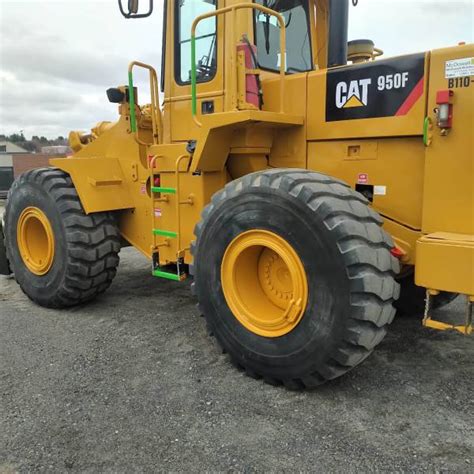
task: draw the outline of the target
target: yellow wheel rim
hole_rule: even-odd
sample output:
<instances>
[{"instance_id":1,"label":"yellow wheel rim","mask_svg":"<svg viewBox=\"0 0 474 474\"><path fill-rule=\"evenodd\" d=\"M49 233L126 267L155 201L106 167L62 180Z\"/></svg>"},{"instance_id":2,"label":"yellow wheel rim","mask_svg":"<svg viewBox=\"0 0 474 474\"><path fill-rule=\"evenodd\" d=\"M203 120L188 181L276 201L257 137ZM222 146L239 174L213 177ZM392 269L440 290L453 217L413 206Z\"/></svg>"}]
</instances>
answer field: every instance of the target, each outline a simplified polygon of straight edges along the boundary
<instances>
[{"instance_id":1,"label":"yellow wheel rim","mask_svg":"<svg viewBox=\"0 0 474 474\"><path fill-rule=\"evenodd\" d=\"M236 318L242 325L255 334L266 337L279 337L292 331L299 323L306 309L308 296L308 288L305 270L299 257L291 245L278 235L266 230L252 230L241 234L232 241L226 250L221 267L221 282L226 302Z\"/></svg>"},{"instance_id":2,"label":"yellow wheel rim","mask_svg":"<svg viewBox=\"0 0 474 474\"><path fill-rule=\"evenodd\" d=\"M50 269L54 261L55 247L54 235L49 220L41 210L35 207L28 207L23 210L19 218L17 226L17 240L20 253L24 263L29 270L33 273L40 276L45 275Z\"/></svg>"}]
</instances>

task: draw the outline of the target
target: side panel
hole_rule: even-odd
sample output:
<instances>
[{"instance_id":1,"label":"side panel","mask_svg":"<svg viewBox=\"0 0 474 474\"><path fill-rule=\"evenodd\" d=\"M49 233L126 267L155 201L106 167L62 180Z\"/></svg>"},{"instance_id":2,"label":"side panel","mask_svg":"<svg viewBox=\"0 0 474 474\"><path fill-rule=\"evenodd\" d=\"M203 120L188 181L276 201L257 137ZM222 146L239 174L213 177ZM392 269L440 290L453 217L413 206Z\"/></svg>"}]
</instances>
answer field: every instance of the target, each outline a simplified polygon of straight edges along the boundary
<instances>
[{"instance_id":1,"label":"side panel","mask_svg":"<svg viewBox=\"0 0 474 474\"><path fill-rule=\"evenodd\" d=\"M282 130L277 128L274 133L274 137L269 158L269 165L272 167L283 167L306 168L307 164L306 159L307 152L306 133L306 122L303 126L290 128ZM308 101L307 98L307 74L303 73L290 75L285 78L285 102L284 106L287 113L297 115L306 115ZM279 79L267 79L264 74L262 83L264 98L263 110L279 110L279 88L280 84Z\"/></svg>"},{"instance_id":2,"label":"side panel","mask_svg":"<svg viewBox=\"0 0 474 474\"><path fill-rule=\"evenodd\" d=\"M428 109L433 125L431 145L426 149L426 157L425 180L423 200L423 232L428 233L440 231L474 235L474 118L474 78L472 74L474 67L474 44L456 47L433 51L431 57L429 105ZM452 89L453 119L452 129L444 133L436 124L436 116L434 110L437 106L436 101L437 91ZM454 70L450 61L467 58L472 62L471 68Z\"/></svg>"},{"instance_id":3,"label":"side panel","mask_svg":"<svg viewBox=\"0 0 474 474\"><path fill-rule=\"evenodd\" d=\"M440 232L426 235L417 241L417 253L420 264L416 267L416 283L421 286L432 289L448 291L465 294L474 299L474 236L470 235L445 233Z\"/></svg>"},{"instance_id":4,"label":"side panel","mask_svg":"<svg viewBox=\"0 0 474 474\"><path fill-rule=\"evenodd\" d=\"M381 215L385 216L414 230L421 229L424 161L424 146L421 138L414 137L374 140L347 140L314 142L308 143L308 168L332 175L345 181L354 188L359 184L374 186L374 195L373 206Z\"/></svg>"},{"instance_id":5,"label":"side panel","mask_svg":"<svg viewBox=\"0 0 474 474\"><path fill-rule=\"evenodd\" d=\"M356 137L360 138L422 135L425 112L426 96L425 71L427 67L427 54L418 54L394 58L310 73L308 79L308 140L352 138Z\"/></svg>"}]
</instances>

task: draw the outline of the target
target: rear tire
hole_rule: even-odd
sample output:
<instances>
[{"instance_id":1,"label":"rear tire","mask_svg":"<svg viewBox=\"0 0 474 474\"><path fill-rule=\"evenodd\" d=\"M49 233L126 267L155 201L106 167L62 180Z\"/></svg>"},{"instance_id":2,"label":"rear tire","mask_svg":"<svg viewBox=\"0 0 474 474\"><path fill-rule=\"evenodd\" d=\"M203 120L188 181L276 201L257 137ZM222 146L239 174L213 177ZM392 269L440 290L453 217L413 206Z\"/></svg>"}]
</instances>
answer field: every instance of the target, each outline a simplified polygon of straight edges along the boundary
<instances>
[{"instance_id":1,"label":"rear tire","mask_svg":"<svg viewBox=\"0 0 474 474\"><path fill-rule=\"evenodd\" d=\"M63 308L87 302L103 292L109 287L116 273L116 269L119 263L120 239L118 228L113 214L105 212L86 215L70 177L62 171L51 168L43 168L25 172L13 184L9 193L5 214L5 240L8 259L16 280L25 294L33 301L39 305L51 308ZM19 249L21 245L17 234L21 226L22 217L28 209L35 209L38 215L45 216L51 233L52 258L49 268L42 267L42 272L32 271L25 261Z\"/></svg>"},{"instance_id":2,"label":"rear tire","mask_svg":"<svg viewBox=\"0 0 474 474\"><path fill-rule=\"evenodd\" d=\"M194 261L190 271L194 274L193 292L197 295L200 309L206 318L209 330L229 355L234 364L244 369L250 376L263 379L270 384L282 384L291 389L311 388L342 375L366 359L385 335L395 313L393 304L399 293L399 286L394 279L400 268L398 262L390 253L394 243L381 227L382 219L369 208L365 199L342 182L324 175L304 170L277 169L250 174L232 182L214 196L211 203L204 209L201 222L195 228L196 240L192 246ZM307 304L299 324L289 332L277 337L265 337L249 328L231 311L222 286L229 284L221 276L221 266L227 250L233 246L237 236L246 235L256 229L275 234L283 239L294 249L305 269L308 291Z\"/></svg>"}]
</instances>

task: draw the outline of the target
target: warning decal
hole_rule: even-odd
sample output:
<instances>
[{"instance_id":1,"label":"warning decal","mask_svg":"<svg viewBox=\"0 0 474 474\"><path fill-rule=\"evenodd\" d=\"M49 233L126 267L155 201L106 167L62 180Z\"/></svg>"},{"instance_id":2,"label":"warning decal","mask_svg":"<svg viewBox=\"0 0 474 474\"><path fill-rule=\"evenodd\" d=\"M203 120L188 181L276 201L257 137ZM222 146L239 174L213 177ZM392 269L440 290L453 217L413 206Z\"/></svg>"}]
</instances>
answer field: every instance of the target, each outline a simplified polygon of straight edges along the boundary
<instances>
[{"instance_id":1,"label":"warning decal","mask_svg":"<svg viewBox=\"0 0 474 474\"><path fill-rule=\"evenodd\" d=\"M449 79L461 77L465 77L474 76L474 58L465 58L447 61L445 67L445 78Z\"/></svg>"},{"instance_id":2,"label":"warning decal","mask_svg":"<svg viewBox=\"0 0 474 474\"><path fill-rule=\"evenodd\" d=\"M327 74L326 103L326 121L330 122L335 121L396 116L406 115L423 95L424 91L424 78L425 54L421 53L388 60L371 62L338 68L330 69Z\"/></svg>"}]
</instances>

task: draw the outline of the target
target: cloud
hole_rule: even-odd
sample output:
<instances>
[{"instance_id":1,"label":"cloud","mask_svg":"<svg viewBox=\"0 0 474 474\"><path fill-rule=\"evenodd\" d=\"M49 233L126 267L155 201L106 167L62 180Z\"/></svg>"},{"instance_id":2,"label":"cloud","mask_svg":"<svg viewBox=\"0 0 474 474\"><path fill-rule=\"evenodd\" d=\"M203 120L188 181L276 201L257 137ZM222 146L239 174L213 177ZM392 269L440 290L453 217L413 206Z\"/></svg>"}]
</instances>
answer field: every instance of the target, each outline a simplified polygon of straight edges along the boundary
<instances>
[{"instance_id":1,"label":"cloud","mask_svg":"<svg viewBox=\"0 0 474 474\"><path fill-rule=\"evenodd\" d=\"M0 133L10 133L24 130L27 135L33 134L50 136L67 135L69 130L87 130L100 120L114 120L117 116L116 105L108 103L105 94L106 88L126 83L128 62L134 58L152 64L159 70L161 62L161 39L162 1L155 0L155 14L150 18L136 21L123 19L118 10L116 0L20 0L10 1L0 0ZM468 0L360 0L358 8L350 8L350 38L370 38L389 55L403 54L456 44L462 40L473 42L473 2ZM137 79L141 97L144 102L148 86L145 74L139 73Z\"/></svg>"},{"instance_id":2,"label":"cloud","mask_svg":"<svg viewBox=\"0 0 474 474\"><path fill-rule=\"evenodd\" d=\"M462 41L470 43L474 41L474 2L470 0L360 0L358 7L350 9L350 26L349 33L350 39L363 38L370 38L389 56L425 51L456 45Z\"/></svg>"},{"instance_id":3,"label":"cloud","mask_svg":"<svg viewBox=\"0 0 474 474\"><path fill-rule=\"evenodd\" d=\"M136 21L127 21L121 17L115 1L46 1L22 0L11 2L1 0L0 9L0 133L11 133L22 130L28 135L64 136L71 130L86 130L99 121L117 119L117 105L108 103L105 92L108 87L126 84L128 63L135 58L158 66L161 61L160 43L161 39L160 17L156 15L151 29L152 20ZM148 86L145 74L138 73L136 83L144 92ZM140 96L145 99L147 94L141 91Z\"/></svg>"}]
</instances>

